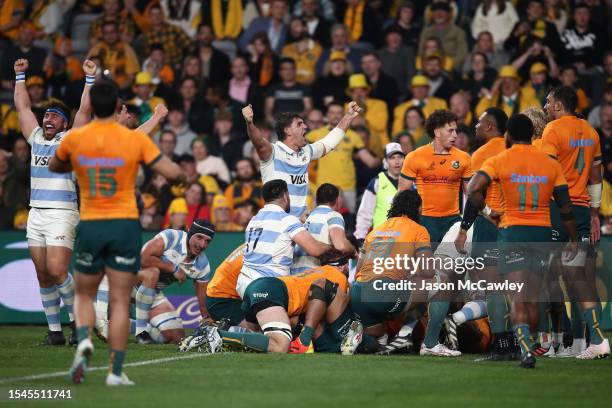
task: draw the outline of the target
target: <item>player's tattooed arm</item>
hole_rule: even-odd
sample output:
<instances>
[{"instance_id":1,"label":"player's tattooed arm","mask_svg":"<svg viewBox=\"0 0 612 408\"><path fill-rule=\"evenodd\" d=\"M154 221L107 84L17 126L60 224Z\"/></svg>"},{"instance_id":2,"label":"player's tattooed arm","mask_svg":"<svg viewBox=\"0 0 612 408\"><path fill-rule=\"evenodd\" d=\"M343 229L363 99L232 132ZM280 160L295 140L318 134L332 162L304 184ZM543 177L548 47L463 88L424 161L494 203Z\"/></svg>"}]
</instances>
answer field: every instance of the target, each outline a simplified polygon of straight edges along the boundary
<instances>
[{"instance_id":1,"label":"player's tattooed arm","mask_svg":"<svg viewBox=\"0 0 612 408\"><path fill-rule=\"evenodd\" d=\"M272 154L273 145L264 137L259 129L255 126L254 121L254 116L252 106L250 104L242 109L242 113L247 125L247 131L249 138L253 144L261 161L264 162L269 160Z\"/></svg>"},{"instance_id":2,"label":"player's tattooed arm","mask_svg":"<svg viewBox=\"0 0 612 408\"><path fill-rule=\"evenodd\" d=\"M77 128L85 125L91 121L91 116L92 108L91 110L90 92L93 82L90 83L89 78L94 78L98 66L92 61L88 59L84 61L82 68L85 74L88 79L85 84L81 98L79 109L76 114L74 119L73 128Z\"/></svg>"},{"instance_id":3,"label":"player's tattooed arm","mask_svg":"<svg viewBox=\"0 0 612 408\"><path fill-rule=\"evenodd\" d=\"M23 135L26 139L30 137L34 129L39 126L38 122L31 108L31 103L25 83L25 72L27 71L29 64L27 59L18 59L14 64L14 69L16 76L16 81L14 91L14 101L17 113L18 113L19 124Z\"/></svg>"}]
</instances>

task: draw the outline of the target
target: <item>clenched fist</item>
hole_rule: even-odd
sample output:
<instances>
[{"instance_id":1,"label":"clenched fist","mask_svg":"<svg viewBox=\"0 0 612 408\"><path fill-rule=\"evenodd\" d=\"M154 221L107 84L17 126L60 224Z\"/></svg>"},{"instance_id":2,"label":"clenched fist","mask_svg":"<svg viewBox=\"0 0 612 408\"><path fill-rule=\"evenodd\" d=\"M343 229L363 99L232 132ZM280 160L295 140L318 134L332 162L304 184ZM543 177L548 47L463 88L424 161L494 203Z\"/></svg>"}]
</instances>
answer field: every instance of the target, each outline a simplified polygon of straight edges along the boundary
<instances>
[{"instance_id":1,"label":"clenched fist","mask_svg":"<svg viewBox=\"0 0 612 408\"><path fill-rule=\"evenodd\" d=\"M19 59L14 63L14 67L15 73L18 73L27 71L29 64L27 59Z\"/></svg>"},{"instance_id":2,"label":"clenched fist","mask_svg":"<svg viewBox=\"0 0 612 408\"><path fill-rule=\"evenodd\" d=\"M357 116L362 112L362 108L359 106L357 102L353 101L351 101L348 106L347 111L347 115L351 116L353 118Z\"/></svg>"},{"instance_id":3,"label":"clenched fist","mask_svg":"<svg viewBox=\"0 0 612 408\"><path fill-rule=\"evenodd\" d=\"M168 111L167 107L163 104L160 104L156 106L154 110L154 114L157 118L162 119L166 117L168 113Z\"/></svg>"},{"instance_id":4,"label":"clenched fist","mask_svg":"<svg viewBox=\"0 0 612 408\"><path fill-rule=\"evenodd\" d=\"M247 123L252 123L254 114L253 113L252 105L249 104L249 105L243 108L242 111L243 116Z\"/></svg>"},{"instance_id":5,"label":"clenched fist","mask_svg":"<svg viewBox=\"0 0 612 408\"><path fill-rule=\"evenodd\" d=\"M85 74L91 76L95 75L96 73L97 68L96 64L92 61L88 59L86 59L83 63L82 68Z\"/></svg>"}]
</instances>

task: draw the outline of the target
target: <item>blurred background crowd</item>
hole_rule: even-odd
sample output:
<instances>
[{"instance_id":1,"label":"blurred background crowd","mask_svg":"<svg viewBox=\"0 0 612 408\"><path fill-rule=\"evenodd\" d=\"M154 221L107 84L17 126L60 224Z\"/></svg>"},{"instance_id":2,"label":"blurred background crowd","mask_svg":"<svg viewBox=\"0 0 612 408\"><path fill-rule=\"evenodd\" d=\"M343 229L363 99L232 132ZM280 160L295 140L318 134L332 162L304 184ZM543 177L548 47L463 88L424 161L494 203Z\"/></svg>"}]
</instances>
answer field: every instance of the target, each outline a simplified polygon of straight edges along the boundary
<instances>
[{"instance_id":1,"label":"blurred background crowd","mask_svg":"<svg viewBox=\"0 0 612 408\"><path fill-rule=\"evenodd\" d=\"M99 65L99 74L117 82L133 128L148 120L160 103L168 107L168 114L151 135L163 153L179 164L187 176L188 185L171 185L161 176L142 170L139 180L143 229L184 228L195 218L208 218L222 231L241 231L263 203L257 155L248 139L240 108L252 103L257 124L271 141L275 139L272 129L274 114L287 111L302 112L311 132L306 136L311 142L321 137L341 119L343 105L352 98L364 108L364 114L353 122L352 130L335 152L312 164L309 172L312 190L328 181L345 191L344 213L350 231L362 192L384 166L384 147L391 141L397 141L405 154L429 142L423 126L426 117L437 108L449 108L460 118L457 147L472 153L478 146L473 127L480 113L490 106L500 106L508 115L544 105L548 90L559 83L575 88L579 98L578 112L600 133L605 166L604 201L601 210L604 232L612 232L612 67L610 3L603 0L486 0L430 1L372 0L45 0L0 0L0 229L25 229L29 197L30 148L20 131L12 99L15 59L28 58L27 87L35 114L42 115L46 101L56 97L77 110L84 81L81 62L88 57Z\"/></svg>"}]
</instances>

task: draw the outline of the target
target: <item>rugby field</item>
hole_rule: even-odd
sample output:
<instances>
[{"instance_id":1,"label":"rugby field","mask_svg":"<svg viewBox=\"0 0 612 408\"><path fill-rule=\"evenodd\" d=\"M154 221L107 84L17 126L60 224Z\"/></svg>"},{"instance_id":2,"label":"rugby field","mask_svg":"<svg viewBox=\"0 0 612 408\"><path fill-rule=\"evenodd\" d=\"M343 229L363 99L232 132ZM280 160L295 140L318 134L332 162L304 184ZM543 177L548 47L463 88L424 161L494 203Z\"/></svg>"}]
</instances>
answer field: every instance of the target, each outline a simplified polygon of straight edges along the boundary
<instances>
[{"instance_id":1,"label":"rugby field","mask_svg":"<svg viewBox=\"0 0 612 408\"><path fill-rule=\"evenodd\" d=\"M109 388L103 385L107 361L106 345L96 340L92 366L99 369L89 373L84 384L73 386L65 373L72 359L73 347L42 348L37 346L44 333L43 327L0 326L0 406L23 407L33 406L112 407L274 407L292 408L305 407L377 407L515 407L603 407L612 404L612 359L583 361L540 358L536 370L521 370L516 363L473 363L474 355L453 359L411 356L358 356L348 357L320 354L295 356L230 353L212 356L203 356L196 353L180 354L175 346L140 346L130 343L125 372L137 383L134 387ZM70 389L72 400L9 400L9 390Z\"/></svg>"}]
</instances>

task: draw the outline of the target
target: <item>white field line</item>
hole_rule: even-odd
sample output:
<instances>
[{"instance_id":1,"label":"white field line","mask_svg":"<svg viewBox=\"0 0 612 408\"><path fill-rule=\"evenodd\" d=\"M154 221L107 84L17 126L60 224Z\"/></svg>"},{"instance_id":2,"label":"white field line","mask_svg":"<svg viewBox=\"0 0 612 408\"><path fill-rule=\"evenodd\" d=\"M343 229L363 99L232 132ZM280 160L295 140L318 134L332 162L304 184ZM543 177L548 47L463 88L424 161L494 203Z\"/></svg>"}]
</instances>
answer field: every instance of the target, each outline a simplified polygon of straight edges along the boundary
<instances>
[{"instance_id":1,"label":"white field line","mask_svg":"<svg viewBox=\"0 0 612 408\"><path fill-rule=\"evenodd\" d=\"M194 353L186 355L173 357L169 357L128 363L124 364L123 367L132 367L150 365L183 360L187 360L205 356L209 354L199 353ZM53 372L34 375L0 379L0 384L4 384L19 381L23 381L36 380L57 377L68 376L70 371L59 371L57 372ZM87 371L94 371L107 370L108 366L89 367Z\"/></svg>"}]
</instances>

